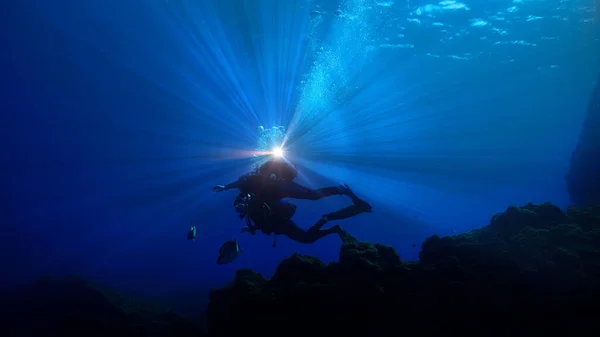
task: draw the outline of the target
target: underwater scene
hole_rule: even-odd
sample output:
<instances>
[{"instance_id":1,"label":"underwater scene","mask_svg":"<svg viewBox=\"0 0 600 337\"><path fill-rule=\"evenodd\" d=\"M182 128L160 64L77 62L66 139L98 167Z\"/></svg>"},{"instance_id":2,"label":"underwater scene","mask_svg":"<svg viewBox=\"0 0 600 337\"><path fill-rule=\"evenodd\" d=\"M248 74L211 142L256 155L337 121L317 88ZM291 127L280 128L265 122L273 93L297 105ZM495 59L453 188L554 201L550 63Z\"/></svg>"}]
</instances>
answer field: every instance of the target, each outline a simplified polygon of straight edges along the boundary
<instances>
[{"instance_id":1,"label":"underwater scene","mask_svg":"<svg viewBox=\"0 0 600 337\"><path fill-rule=\"evenodd\" d=\"M1 6L0 101L0 268L0 335L7 337L69 336L234 336L238 335L341 336L595 336L600 335L600 17L596 0L274 0L9 0Z\"/></svg>"}]
</instances>

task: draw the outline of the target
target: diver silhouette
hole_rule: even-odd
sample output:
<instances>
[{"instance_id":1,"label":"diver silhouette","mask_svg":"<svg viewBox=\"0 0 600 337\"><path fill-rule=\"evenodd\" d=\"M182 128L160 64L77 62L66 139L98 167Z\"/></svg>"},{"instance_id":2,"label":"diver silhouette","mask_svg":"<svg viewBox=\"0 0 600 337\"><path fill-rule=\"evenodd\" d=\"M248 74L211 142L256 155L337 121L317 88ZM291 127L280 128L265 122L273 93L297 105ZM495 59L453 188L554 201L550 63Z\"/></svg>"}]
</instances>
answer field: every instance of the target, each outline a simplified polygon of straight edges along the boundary
<instances>
[{"instance_id":1,"label":"diver silhouette","mask_svg":"<svg viewBox=\"0 0 600 337\"><path fill-rule=\"evenodd\" d=\"M312 243L330 234L337 234L344 242L350 240L355 240L337 224L327 229L321 229L328 221L346 219L364 212L370 212L371 208L367 203L357 197L351 191L349 192L354 204L334 212L323 215L317 222L306 230L298 226L291 218L295 214L296 206L290 202L284 201L274 202L270 203L251 193L246 194L240 193L234 202L234 207L239 216L246 219L246 226L241 232L249 232L253 235L258 230L266 234L284 235L293 240L302 243Z\"/></svg>"},{"instance_id":2,"label":"diver silhouette","mask_svg":"<svg viewBox=\"0 0 600 337\"><path fill-rule=\"evenodd\" d=\"M295 241L302 243L312 243L329 234L338 234L343 241L350 237L338 224L326 230L320 229L329 221L346 219L371 210L371 205L356 196L350 188L346 185L316 189L310 189L292 181L297 175L297 170L290 164L283 160L271 160L260 166L256 171L242 176L235 182L225 185L218 185L213 188L214 191L219 192L235 188L239 189L240 193L234 201L234 207L240 218L246 218L247 226L243 229L253 234L258 230L266 234L285 235ZM346 195L351 198L353 205L325 215L307 230L302 229L291 220L296 210L296 205L280 199L287 198L316 200L333 195Z\"/></svg>"}]
</instances>

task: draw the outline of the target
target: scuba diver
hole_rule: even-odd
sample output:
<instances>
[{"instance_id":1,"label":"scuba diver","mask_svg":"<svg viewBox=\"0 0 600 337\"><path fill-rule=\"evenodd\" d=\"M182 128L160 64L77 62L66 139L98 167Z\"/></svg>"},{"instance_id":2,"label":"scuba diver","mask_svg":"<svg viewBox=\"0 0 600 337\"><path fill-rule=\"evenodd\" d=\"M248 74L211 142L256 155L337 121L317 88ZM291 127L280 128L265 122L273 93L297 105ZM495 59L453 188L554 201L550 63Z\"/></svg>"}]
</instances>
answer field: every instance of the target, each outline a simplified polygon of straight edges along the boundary
<instances>
[{"instance_id":1,"label":"scuba diver","mask_svg":"<svg viewBox=\"0 0 600 337\"><path fill-rule=\"evenodd\" d=\"M235 209L241 219L246 219L246 226L242 231L255 234L256 230L260 230L266 234L285 235L295 241L302 243L312 243L329 234L338 234L343 241L353 238L338 225L324 230L320 229L329 221L346 219L362 213L371 211L371 206L366 202L358 198L346 184L338 187L327 187L315 190L307 188L292 181L297 175L297 170L290 164L284 161L277 161L271 160L262 165L254 172L243 176L237 181L227 185L214 186L213 191L219 192L233 188L240 188L240 193L234 202ZM345 194L352 199L353 205L344 208L335 212L323 215L320 220L307 230L300 228L291 219L296 210L296 205L280 199L289 198L316 200L328 196Z\"/></svg>"},{"instance_id":2,"label":"scuba diver","mask_svg":"<svg viewBox=\"0 0 600 337\"><path fill-rule=\"evenodd\" d=\"M329 220L340 220L352 217L363 212L370 212L371 208L368 204L357 197L349 190L349 195L352 199L354 204L332 213L326 214L307 230L302 229L290 218L295 214L296 206L289 202L280 200L270 203L251 193L240 193L234 202L235 209L241 219L246 219L246 225L241 232L248 232L254 235L258 229L266 234L284 235L291 239L300 243L312 243L330 234L337 234L343 242L351 241L357 241L353 237L342 229L339 225L335 225L327 229L321 229ZM273 247L277 244L274 240Z\"/></svg>"}]
</instances>

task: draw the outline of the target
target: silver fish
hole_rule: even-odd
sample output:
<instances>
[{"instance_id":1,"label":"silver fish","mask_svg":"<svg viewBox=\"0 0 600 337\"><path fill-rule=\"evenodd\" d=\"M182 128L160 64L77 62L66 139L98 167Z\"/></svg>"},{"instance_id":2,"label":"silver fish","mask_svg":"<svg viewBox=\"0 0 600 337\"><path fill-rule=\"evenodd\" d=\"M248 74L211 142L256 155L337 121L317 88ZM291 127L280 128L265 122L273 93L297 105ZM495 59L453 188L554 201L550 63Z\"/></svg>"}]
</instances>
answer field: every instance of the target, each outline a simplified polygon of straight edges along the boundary
<instances>
[{"instance_id":1,"label":"silver fish","mask_svg":"<svg viewBox=\"0 0 600 337\"><path fill-rule=\"evenodd\" d=\"M196 226L190 224L190 226L188 230L187 239L190 240L195 241L197 231Z\"/></svg>"},{"instance_id":2,"label":"silver fish","mask_svg":"<svg viewBox=\"0 0 600 337\"><path fill-rule=\"evenodd\" d=\"M242 252L240 247L237 242L237 238L233 240L230 240L225 242L221 247L219 253L220 254L217 260L217 264L221 265L222 264L228 264L234 261Z\"/></svg>"}]
</instances>

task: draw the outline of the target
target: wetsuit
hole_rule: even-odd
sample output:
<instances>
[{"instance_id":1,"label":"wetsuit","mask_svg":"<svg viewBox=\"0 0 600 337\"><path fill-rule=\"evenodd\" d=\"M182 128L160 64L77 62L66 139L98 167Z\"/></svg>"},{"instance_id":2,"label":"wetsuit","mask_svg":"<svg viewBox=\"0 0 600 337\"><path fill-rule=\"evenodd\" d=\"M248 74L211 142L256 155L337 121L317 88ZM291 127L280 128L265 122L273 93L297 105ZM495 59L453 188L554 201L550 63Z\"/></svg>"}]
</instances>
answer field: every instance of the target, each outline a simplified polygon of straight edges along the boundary
<instances>
[{"instance_id":1,"label":"wetsuit","mask_svg":"<svg viewBox=\"0 0 600 337\"><path fill-rule=\"evenodd\" d=\"M273 233L286 235L291 239L303 243L312 243L329 234L343 234L342 229L337 225L325 230L320 230L329 220L342 220L356 215L363 212L368 212L372 209L368 203L360 199L346 186L333 186L316 189L310 189L294 182L297 172L293 166L284 162L268 161L262 165L257 171L242 176L236 181L221 187L219 190L239 189L241 193L233 204L241 218L246 218L249 232L260 230L267 234ZM295 205L281 199L288 198L315 200L334 195L347 195L352 199L353 205L344 208L335 212L323 215L321 219L307 230L304 230L295 224L291 219L295 211ZM252 196L246 202L243 212L238 211L240 200L248 196ZM290 215L289 210L293 205L293 210Z\"/></svg>"},{"instance_id":2,"label":"wetsuit","mask_svg":"<svg viewBox=\"0 0 600 337\"><path fill-rule=\"evenodd\" d=\"M370 205L357 197L350 191L346 193L353 201L353 205L344 208L335 212L324 215L321 219L307 230L305 230L298 226L291 218L295 212L295 205L283 201L269 202L264 199L252 194L247 202L247 213L244 213L248 220L248 230L252 233L259 230L268 235L272 233L279 235L284 235L293 240L302 243L312 243L330 234L338 234L343 241L348 234L343 231L340 226L336 225L324 230L321 229L329 220L342 220L356 215L362 212L367 212L371 210ZM239 203L241 199L239 196L236 200ZM292 206L293 210L289 211Z\"/></svg>"}]
</instances>

